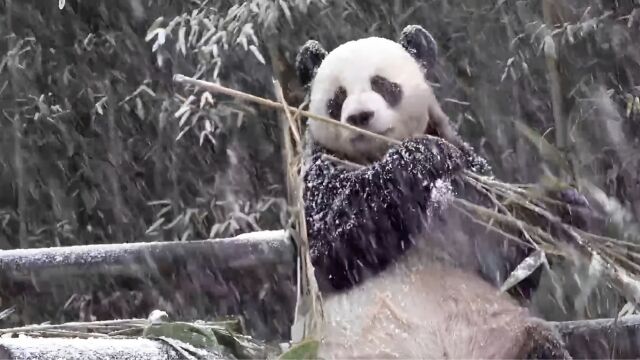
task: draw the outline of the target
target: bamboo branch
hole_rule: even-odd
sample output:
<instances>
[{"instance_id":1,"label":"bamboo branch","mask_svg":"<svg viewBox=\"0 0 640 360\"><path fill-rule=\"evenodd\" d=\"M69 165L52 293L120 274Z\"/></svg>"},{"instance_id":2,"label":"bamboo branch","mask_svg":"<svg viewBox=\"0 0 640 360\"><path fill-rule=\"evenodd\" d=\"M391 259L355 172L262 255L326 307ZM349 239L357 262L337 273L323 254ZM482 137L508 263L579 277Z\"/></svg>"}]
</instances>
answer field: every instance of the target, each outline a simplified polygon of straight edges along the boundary
<instances>
[{"instance_id":1,"label":"bamboo branch","mask_svg":"<svg viewBox=\"0 0 640 360\"><path fill-rule=\"evenodd\" d=\"M174 76L174 82L196 86L212 92L227 95L242 100L251 102L279 110L284 110L285 106L280 103L228 88L222 86L218 84L213 83L187 77L180 74ZM322 116L290 106L286 106L287 111L295 113L298 112L302 115L309 118L327 123L353 131L393 144L400 144L401 142L363 129Z\"/></svg>"},{"instance_id":2,"label":"bamboo branch","mask_svg":"<svg viewBox=\"0 0 640 360\"><path fill-rule=\"evenodd\" d=\"M298 109L294 118L289 111L285 111L285 121L283 121L284 138L287 160L287 183L290 196L289 203L294 212L293 222L296 233L294 238L298 248L298 275L297 298L294 321L292 328L292 342L300 342L307 339L319 339L322 334L323 318L322 301L314 273L310 255L305 214L304 210L303 191L304 185L301 176L303 146L299 129L299 121L300 109ZM274 85L276 94L284 109L288 107L280 83L275 80Z\"/></svg>"},{"instance_id":3,"label":"bamboo branch","mask_svg":"<svg viewBox=\"0 0 640 360\"><path fill-rule=\"evenodd\" d=\"M551 95L552 109L555 124L556 146L560 149L564 151L568 143L568 125L563 115L563 109L564 105L561 90L561 78L558 70L557 55L558 51L556 42L551 35L553 27L552 19L553 15L553 1L549 0L542 0L542 7L544 20L545 24L548 28L546 32L547 34L544 40L544 46L545 60L548 73L548 77Z\"/></svg>"}]
</instances>

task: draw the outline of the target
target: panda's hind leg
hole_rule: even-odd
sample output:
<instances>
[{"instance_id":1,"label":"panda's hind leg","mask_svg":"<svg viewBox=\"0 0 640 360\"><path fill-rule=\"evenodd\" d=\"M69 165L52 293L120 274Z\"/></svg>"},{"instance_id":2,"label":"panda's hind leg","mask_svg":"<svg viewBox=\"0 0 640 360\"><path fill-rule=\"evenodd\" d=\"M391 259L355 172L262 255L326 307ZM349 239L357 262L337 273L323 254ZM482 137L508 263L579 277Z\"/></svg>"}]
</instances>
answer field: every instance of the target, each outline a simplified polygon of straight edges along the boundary
<instances>
[{"instance_id":1,"label":"panda's hind leg","mask_svg":"<svg viewBox=\"0 0 640 360\"><path fill-rule=\"evenodd\" d=\"M518 358L523 359L564 359L568 360L572 358L568 351L559 334L548 324L542 320L531 318L525 328L525 344L521 350Z\"/></svg>"}]
</instances>

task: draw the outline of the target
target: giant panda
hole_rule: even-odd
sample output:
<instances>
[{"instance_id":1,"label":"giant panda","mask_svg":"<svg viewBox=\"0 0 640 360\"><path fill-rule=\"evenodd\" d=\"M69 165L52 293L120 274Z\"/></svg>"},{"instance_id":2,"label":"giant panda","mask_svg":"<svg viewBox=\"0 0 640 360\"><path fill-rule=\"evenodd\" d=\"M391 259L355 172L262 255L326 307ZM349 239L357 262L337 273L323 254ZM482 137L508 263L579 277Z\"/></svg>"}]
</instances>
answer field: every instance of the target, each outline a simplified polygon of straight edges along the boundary
<instances>
[{"instance_id":1,"label":"giant panda","mask_svg":"<svg viewBox=\"0 0 640 360\"><path fill-rule=\"evenodd\" d=\"M489 171L488 166L452 130L425 76L436 63L437 44L429 32L419 26L409 26L402 31L398 41L374 37L345 42L329 53L316 41L310 40L297 53L296 69L300 82L308 89L309 111L401 141L397 146L311 119L308 124L303 177L305 210L312 261L323 297L326 322L318 357L326 359L367 358L570 358L559 336L509 295L499 292L483 259L499 249L462 232L466 220L447 218L458 175L462 170ZM357 168L343 165L326 154L360 164ZM425 133L441 137L424 137Z\"/></svg>"}]
</instances>

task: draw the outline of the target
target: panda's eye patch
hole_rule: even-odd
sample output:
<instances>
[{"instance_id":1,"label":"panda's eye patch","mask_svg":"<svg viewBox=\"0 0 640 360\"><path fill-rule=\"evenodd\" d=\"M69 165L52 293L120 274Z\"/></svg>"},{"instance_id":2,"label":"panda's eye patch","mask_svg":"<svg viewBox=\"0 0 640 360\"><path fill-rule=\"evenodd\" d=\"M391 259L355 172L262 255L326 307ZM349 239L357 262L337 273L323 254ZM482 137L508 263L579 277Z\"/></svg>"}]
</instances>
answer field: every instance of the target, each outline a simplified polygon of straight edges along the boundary
<instances>
[{"instance_id":1,"label":"panda's eye patch","mask_svg":"<svg viewBox=\"0 0 640 360\"><path fill-rule=\"evenodd\" d=\"M389 105L389 106L394 107L400 103L402 99L402 89L400 85L387 79L382 76L376 75L371 78L371 86L372 90L382 96Z\"/></svg>"},{"instance_id":2,"label":"panda's eye patch","mask_svg":"<svg viewBox=\"0 0 640 360\"><path fill-rule=\"evenodd\" d=\"M347 92L344 87L340 86L336 90L333 97L327 102L327 113L331 118L336 120L340 120L342 108L343 104L347 97Z\"/></svg>"}]
</instances>

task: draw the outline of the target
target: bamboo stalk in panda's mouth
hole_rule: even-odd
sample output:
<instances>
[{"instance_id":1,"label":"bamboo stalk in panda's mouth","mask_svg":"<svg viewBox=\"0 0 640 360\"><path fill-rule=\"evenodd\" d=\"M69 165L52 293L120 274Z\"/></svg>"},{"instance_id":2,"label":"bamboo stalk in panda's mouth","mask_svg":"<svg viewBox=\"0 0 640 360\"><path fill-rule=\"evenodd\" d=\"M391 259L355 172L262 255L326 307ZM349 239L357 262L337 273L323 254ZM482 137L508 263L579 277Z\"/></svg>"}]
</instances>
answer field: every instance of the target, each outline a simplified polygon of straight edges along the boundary
<instances>
[{"instance_id":1,"label":"bamboo stalk in panda's mouth","mask_svg":"<svg viewBox=\"0 0 640 360\"><path fill-rule=\"evenodd\" d=\"M191 85L216 93L227 95L235 98L280 110L285 110L285 106L281 103L277 102L240 91L228 88L218 84L185 76L181 74L176 74L173 78L174 82L184 84ZM306 117L362 134L388 143L392 145L400 145L402 142L398 140L376 133L348 124L341 122L331 118L319 115L297 108L287 105L286 108L289 112L300 114ZM347 160L339 159L333 156L325 154L325 156L331 160L353 168L360 168L365 166L351 162ZM436 138L435 136L425 134L421 136ZM465 174L470 171L464 170Z\"/></svg>"},{"instance_id":2,"label":"bamboo stalk in panda's mouth","mask_svg":"<svg viewBox=\"0 0 640 360\"><path fill-rule=\"evenodd\" d=\"M196 86L212 92L231 96L243 100L280 110L286 109L283 104L243 92L228 88L215 83L209 82L188 77L177 73L173 78L174 82ZM287 110L294 113L298 112L302 115L309 118L345 128L349 130L387 142L395 145L402 144L400 141L372 132L326 117L302 110L296 108L291 106L287 106Z\"/></svg>"}]
</instances>

